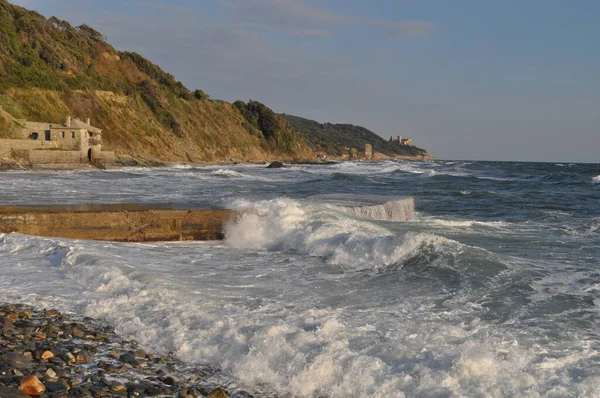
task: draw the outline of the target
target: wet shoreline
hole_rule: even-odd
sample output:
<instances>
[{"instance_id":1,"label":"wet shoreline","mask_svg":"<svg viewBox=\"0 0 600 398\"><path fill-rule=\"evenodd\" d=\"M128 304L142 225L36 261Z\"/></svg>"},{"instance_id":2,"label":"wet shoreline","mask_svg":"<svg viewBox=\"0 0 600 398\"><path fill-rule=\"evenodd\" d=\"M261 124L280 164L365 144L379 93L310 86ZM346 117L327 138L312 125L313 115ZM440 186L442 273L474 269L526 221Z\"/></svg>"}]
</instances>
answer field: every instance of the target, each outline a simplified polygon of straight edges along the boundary
<instances>
[{"instance_id":1,"label":"wet shoreline","mask_svg":"<svg viewBox=\"0 0 600 398\"><path fill-rule=\"evenodd\" d=\"M227 391L224 387L210 382L210 377L219 371L211 368L186 364L171 355L159 355L148 353L134 340L124 340L114 333L113 328L96 320L71 314L65 314L53 309L38 310L31 306L16 304L0 304L0 319L2 328L0 332L0 397L19 397L36 396L53 398L72 397L175 397L194 398L253 397L244 391Z\"/></svg>"}]
</instances>

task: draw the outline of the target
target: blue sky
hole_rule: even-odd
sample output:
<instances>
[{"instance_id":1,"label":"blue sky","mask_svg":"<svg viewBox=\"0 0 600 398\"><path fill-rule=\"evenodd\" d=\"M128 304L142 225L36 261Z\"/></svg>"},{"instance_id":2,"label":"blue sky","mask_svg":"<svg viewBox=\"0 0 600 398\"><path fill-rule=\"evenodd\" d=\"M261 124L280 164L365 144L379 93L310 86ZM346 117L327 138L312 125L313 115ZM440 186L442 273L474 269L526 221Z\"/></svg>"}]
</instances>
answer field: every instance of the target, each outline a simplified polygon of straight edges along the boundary
<instances>
[{"instance_id":1,"label":"blue sky","mask_svg":"<svg viewBox=\"0 0 600 398\"><path fill-rule=\"evenodd\" d=\"M435 156L446 159L517 160L576 162L600 162L600 25L596 20L600 12L599 0L486 0L335 0L325 1L303 0L11 0L16 4L78 24L86 23L101 31L116 48L139 52L183 81L190 89L201 88L213 97L230 101L256 99L276 110L321 121L360 124L387 138L399 135L408 136Z\"/></svg>"}]
</instances>

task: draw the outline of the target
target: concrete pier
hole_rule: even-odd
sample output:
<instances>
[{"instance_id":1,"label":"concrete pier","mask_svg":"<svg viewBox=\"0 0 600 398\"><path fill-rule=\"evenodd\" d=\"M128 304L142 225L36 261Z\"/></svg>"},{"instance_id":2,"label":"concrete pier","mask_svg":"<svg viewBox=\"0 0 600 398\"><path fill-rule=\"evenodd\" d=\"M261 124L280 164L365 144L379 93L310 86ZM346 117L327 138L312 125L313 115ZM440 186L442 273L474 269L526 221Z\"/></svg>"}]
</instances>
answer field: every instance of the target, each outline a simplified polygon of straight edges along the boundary
<instances>
[{"instance_id":1,"label":"concrete pier","mask_svg":"<svg viewBox=\"0 0 600 398\"><path fill-rule=\"evenodd\" d=\"M223 239L223 224L236 216L234 210L184 210L163 208L133 204L122 205L87 205L65 206L0 206L0 233L17 233L47 237L128 242L165 241L210 240Z\"/></svg>"},{"instance_id":2,"label":"concrete pier","mask_svg":"<svg viewBox=\"0 0 600 398\"><path fill-rule=\"evenodd\" d=\"M234 210L220 209L187 209L175 208L165 205L121 204L89 204L83 205L39 206L0 206L0 233L17 233L47 237L126 242L213 240L220 240L224 238L224 225L229 221L234 221L238 213ZM396 198L369 196L341 195L323 195L311 198L314 202L337 206L341 210L362 218L393 221L410 221L414 216L414 198Z\"/></svg>"}]
</instances>

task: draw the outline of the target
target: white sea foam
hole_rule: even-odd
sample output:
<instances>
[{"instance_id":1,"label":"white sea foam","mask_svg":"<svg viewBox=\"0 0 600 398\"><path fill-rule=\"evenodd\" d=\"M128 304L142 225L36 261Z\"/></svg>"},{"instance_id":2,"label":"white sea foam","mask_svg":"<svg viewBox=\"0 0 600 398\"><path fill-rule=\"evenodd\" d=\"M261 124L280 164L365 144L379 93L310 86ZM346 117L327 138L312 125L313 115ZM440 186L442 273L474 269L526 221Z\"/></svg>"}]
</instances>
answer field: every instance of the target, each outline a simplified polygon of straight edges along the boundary
<instances>
[{"instance_id":1,"label":"white sea foam","mask_svg":"<svg viewBox=\"0 0 600 398\"><path fill-rule=\"evenodd\" d=\"M599 175L597 176L596 176L592 178L592 182L596 184L600 183L600 175Z\"/></svg>"},{"instance_id":2,"label":"white sea foam","mask_svg":"<svg viewBox=\"0 0 600 398\"><path fill-rule=\"evenodd\" d=\"M239 178L243 178L247 177L243 174L234 170L228 169L219 169L217 170L216 170L211 173L212 175L228 177Z\"/></svg>"},{"instance_id":3,"label":"white sea foam","mask_svg":"<svg viewBox=\"0 0 600 398\"><path fill-rule=\"evenodd\" d=\"M364 278L360 272L323 273L320 259L276 252L237 251L220 245L184 243L147 245L65 241L14 235L0 235L0 300L26 302L39 306L71 310L110 322L122 336L138 340L146 349L173 352L184 361L206 363L225 370L223 382L232 382L228 375L235 375L235 384L246 389L307 398L315 396L372 398L414 396L479 396L542 396L544 391L571 391L586 397L600 385L598 378L571 379L569 371L586 360L592 362L597 354L588 347L558 347L555 353L527 341L523 345L508 331L472 316L481 306L459 306L460 297L446 299L455 310L434 308L442 295L434 289L427 294L401 294L402 285L394 284L382 289L355 284ZM241 206L262 211L262 222L242 220L239 226L254 227L261 237L256 244L310 250L310 234L331 238L334 231L324 215L287 199ZM377 241L390 239L385 230L369 225L348 223L337 230L348 230L355 242L340 238L340 244L323 250L328 261L340 254L346 262L359 260L365 251L392 258L397 254L391 245ZM395 244L408 246L407 239L398 239ZM359 244L359 230L367 244ZM383 259L370 254L373 263ZM280 242L272 235L282 233Z\"/></svg>"},{"instance_id":4,"label":"white sea foam","mask_svg":"<svg viewBox=\"0 0 600 398\"><path fill-rule=\"evenodd\" d=\"M168 168L180 170L179 169L187 170L185 169L192 169L193 167L192 165L186 164L173 164L168 167Z\"/></svg>"},{"instance_id":5,"label":"white sea foam","mask_svg":"<svg viewBox=\"0 0 600 398\"><path fill-rule=\"evenodd\" d=\"M248 210L237 220L227 225L225 229L226 240L232 247L254 249L283 251L290 250L302 254L325 258L329 264L350 266L356 268L375 269L393 264L399 264L413 256L422 248L426 246L438 247L453 241L434 235L418 233L409 233L402 235L394 235L384 228L371 223L350 218L338 214L304 206L295 200L279 198L271 201L250 202L240 201L236 203L239 209Z\"/></svg>"},{"instance_id":6,"label":"white sea foam","mask_svg":"<svg viewBox=\"0 0 600 398\"><path fill-rule=\"evenodd\" d=\"M594 330L598 330L600 280L596 271L599 223L592 204L585 215L565 204L563 195L548 198L569 212L549 211L540 219L510 223L477 221L468 211L486 209L456 196L457 188L478 191L468 184L446 188L418 176L433 168L443 175L463 173L459 166L405 162L367 162L332 166L305 166L300 173L293 169L260 171L260 166L218 166L188 170L166 169L138 169L107 179L113 172L21 174L1 177L0 194L7 202L134 201L200 200L209 203L229 203L243 191L250 197L268 199L282 191L302 197L321 193L362 191L363 182L337 180L329 187L324 179L314 184L297 184L315 177L308 174L369 174L369 180L386 182L375 188L387 194L402 192L407 186L423 199L422 211L435 211L435 217L422 213L411 223L376 222L326 206L286 199L237 203L239 208L251 211L229 227L228 242L128 244L47 239L17 235L0 235L0 301L23 302L77 312L102 319L116 327L121 335L138 340L148 351L173 352L183 361L207 363L224 371L218 383L243 388L257 396L316 397L478 396L553 397L572 396L593 397L600 388ZM269 188L253 181L275 177L292 183ZM486 189L505 192L501 184L486 183ZM212 174L220 170L232 170L243 176ZM515 204L502 201L507 210L518 211Z\"/></svg>"},{"instance_id":7,"label":"white sea foam","mask_svg":"<svg viewBox=\"0 0 600 398\"><path fill-rule=\"evenodd\" d=\"M509 223L502 221L488 221L462 220L452 220L434 219L430 221L435 224L450 227L466 227L479 226L497 228L503 228L509 225Z\"/></svg>"}]
</instances>

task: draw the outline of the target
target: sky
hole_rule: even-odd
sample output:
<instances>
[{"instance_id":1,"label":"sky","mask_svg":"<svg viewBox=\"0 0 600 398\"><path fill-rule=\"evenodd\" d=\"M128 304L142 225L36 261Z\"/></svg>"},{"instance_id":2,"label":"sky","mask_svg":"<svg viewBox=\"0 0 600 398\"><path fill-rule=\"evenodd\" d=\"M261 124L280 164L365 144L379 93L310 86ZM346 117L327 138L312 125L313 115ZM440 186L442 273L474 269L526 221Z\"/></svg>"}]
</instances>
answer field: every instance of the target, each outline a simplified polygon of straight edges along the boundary
<instances>
[{"instance_id":1,"label":"sky","mask_svg":"<svg viewBox=\"0 0 600 398\"><path fill-rule=\"evenodd\" d=\"M324 122L358 124L386 138L400 135L413 138L415 144L440 159L511 160L600 163L600 23L600 0L171 0L9 0L15 4L69 21L72 25L87 24L102 32L117 49L138 52L175 76L190 89L201 88L213 98L229 101L255 99L278 111Z\"/></svg>"}]
</instances>

